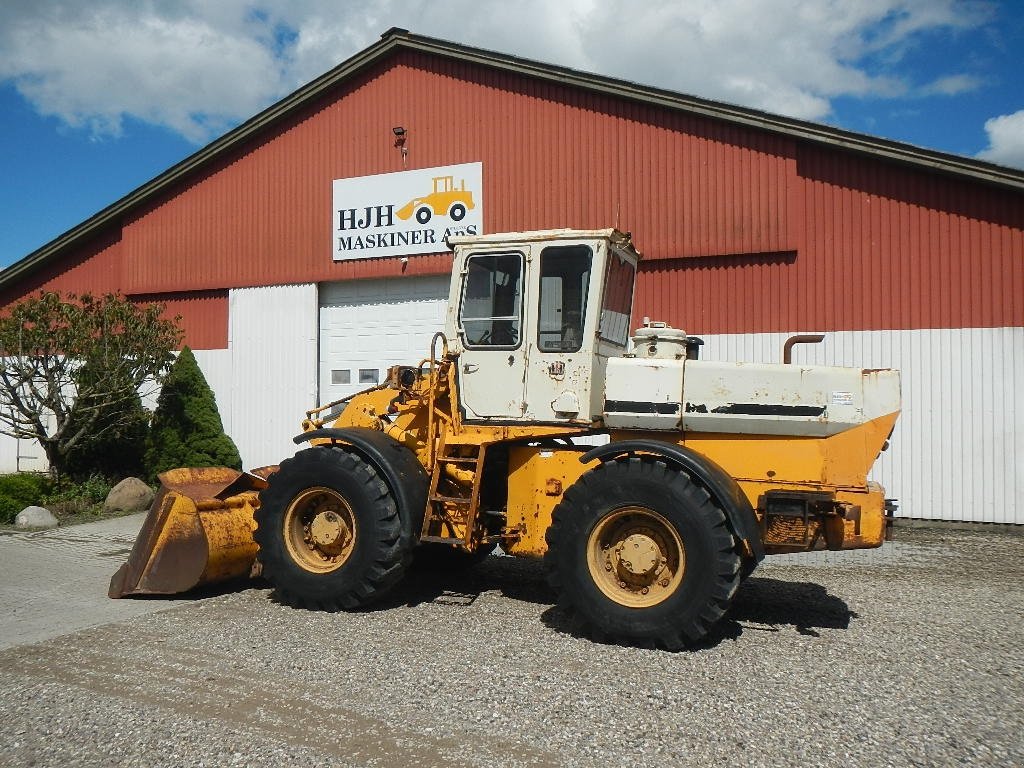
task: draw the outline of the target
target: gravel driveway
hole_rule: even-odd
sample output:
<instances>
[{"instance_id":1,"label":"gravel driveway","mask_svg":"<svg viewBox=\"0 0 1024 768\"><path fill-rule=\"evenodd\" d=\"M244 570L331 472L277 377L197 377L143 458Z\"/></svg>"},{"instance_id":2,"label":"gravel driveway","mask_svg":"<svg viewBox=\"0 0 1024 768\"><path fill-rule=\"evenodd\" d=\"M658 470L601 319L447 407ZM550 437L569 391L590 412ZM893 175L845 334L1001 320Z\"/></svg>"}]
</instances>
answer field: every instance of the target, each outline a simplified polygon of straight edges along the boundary
<instances>
[{"instance_id":1,"label":"gravel driveway","mask_svg":"<svg viewBox=\"0 0 1024 768\"><path fill-rule=\"evenodd\" d=\"M472 572L447 578L417 572L384 607L361 613L324 614L282 607L265 588L209 596L35 644L22 644L0 652L0 766L360 765L387 766L743 766L1023 765L1024 756L1024 537L995 531L899 530L899 544L874 553L851 553L826 564L812 558L769 559L740 590L734 608L704 648L678 653L602 645L572 635L545 584L539 564L494 556Z\"/></svg>"}]
</instances>

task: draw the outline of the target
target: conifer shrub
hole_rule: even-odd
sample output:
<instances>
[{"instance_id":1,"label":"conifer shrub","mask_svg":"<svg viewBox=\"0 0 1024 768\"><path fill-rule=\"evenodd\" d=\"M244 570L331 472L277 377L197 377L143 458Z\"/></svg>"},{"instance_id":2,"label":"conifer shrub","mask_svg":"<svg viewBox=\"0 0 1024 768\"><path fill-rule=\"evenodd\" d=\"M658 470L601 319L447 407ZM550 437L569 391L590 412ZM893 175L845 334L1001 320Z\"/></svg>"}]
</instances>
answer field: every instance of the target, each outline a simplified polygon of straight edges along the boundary
<instances>
[{"instance_id":1,"label":"conifer shrub","mask_svg":"<svg viewBox=\"0 0 1024 768\"><path fill-rule=\"evenodd\" d=\"M160 472L179 467L225 466L241 470L241 460L236 445L224 431L214 396L190 348L184 347L166 378L154 413L146 442L145 463L150 478L154 479Z\"/></svg>"}]
</instances>

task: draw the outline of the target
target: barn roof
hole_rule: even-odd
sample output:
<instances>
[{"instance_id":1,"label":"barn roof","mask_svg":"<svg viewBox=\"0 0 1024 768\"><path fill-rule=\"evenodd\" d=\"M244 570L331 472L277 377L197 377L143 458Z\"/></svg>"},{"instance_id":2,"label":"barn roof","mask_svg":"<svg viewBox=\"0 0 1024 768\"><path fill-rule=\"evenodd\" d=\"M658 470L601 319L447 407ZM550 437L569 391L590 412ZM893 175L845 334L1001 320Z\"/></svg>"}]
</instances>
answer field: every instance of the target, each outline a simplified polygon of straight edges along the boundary
<instances>
[{"instance_id":1,"label":"barn roof","mask_svg":"<svg viewBox=\"0 0 1024 768\"><path fill-rule=\"evenodd\" d=\"M601 94L750 127L802 140L1018 191L1024 191L1024 171L842 129L563 67L411 33L402 28L393 28L382 34L381 39L256 115L63 234L0 272L0 290L11 286L95 234L216 159L293 114L333 88L398 51L406 50L431 54Z\"/></svg>"}]
</instances>

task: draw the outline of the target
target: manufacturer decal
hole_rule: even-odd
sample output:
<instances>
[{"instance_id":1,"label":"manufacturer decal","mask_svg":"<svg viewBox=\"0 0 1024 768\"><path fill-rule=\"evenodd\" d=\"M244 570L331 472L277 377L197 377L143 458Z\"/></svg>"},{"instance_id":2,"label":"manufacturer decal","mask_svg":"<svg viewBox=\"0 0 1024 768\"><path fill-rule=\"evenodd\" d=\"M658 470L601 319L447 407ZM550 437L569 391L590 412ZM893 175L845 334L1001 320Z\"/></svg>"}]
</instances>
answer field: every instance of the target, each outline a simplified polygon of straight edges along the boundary
<instances>
[{"instance_id":1,"label":"manufacturer decal","mask_svg":"<svg viewBox=\"0 0 1024 768\"><path fill-rule=\"evenodd\" d=\"M840 406L854 406L854 397L852 392L842 391L832 391L830 401L831 405Z\"/></svg>"}]
</instances>

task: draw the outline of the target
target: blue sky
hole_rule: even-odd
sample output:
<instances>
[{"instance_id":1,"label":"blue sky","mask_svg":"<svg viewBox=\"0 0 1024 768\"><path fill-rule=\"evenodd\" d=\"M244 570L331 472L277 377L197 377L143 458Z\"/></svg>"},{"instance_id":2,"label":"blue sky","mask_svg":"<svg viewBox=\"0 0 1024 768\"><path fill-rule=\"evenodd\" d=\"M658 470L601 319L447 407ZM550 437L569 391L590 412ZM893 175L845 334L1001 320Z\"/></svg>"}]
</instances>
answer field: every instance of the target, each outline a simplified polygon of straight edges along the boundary
<instances>
[{"instance_id":1,"label":"blue sky","mask_svg":"<svg viewBox=\"0 0 1024 768\"><path fill-rule=\"evenodd\" d=\"M522 0L515 4L462 0L218 0L90 0L5 0L0 12L0 267L13 263L111 203L246 118L376 40L391 25L416 32L818 122L1024 169L1024 0L650 0L642 5L626 0Z\"/></svg>"}]
</instances>

